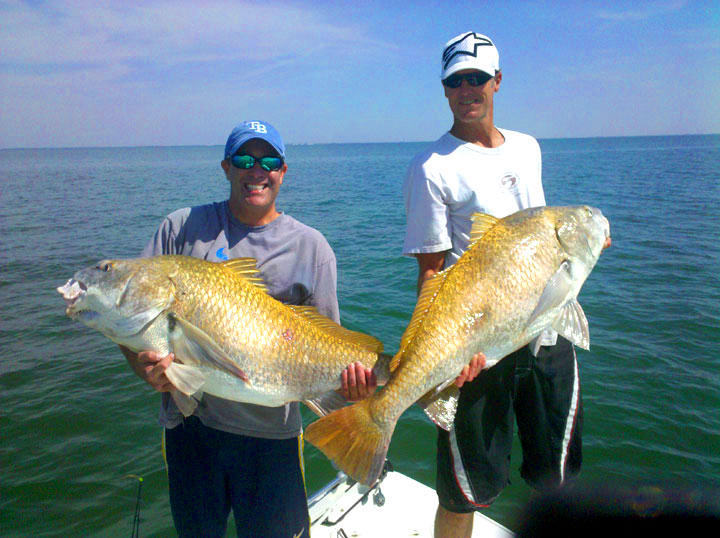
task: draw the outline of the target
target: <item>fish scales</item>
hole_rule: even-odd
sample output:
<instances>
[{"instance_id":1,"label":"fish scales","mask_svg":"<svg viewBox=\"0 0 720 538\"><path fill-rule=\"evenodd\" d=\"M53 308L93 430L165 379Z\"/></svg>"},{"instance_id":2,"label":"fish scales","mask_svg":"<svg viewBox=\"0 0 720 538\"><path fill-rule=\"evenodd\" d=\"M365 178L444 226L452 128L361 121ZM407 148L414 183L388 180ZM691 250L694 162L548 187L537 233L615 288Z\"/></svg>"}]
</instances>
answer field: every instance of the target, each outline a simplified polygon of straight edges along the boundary
<instances>
[{"instance_id":1,"label":"fish scales","mask_svg":"<svg viewBox=\"0 0 720 538\"><path fill-rule=\"evenodd\" d=\"M540 335L543 330L559 325L567 338L577 337L576 344L586 346L583 341L587 331L586 321L576 300L577 294L609 238L609 225L599 210L583 206L562 208L545 207L521 211L503 219L479 215L478 238L453 266L425 282L417 307L394 361L396 365L386 386L372 397L314 422L307 428L305 438L321 450L350 476L369 485L374 481L381 468L397 420L408 406L437 392L453 380L476 353L483 352L490 366ZM429 301L424 292L435 293ZM344 435L336 435L335 430L342 430Z\"/></svg>"},{"instance_id":2,"label":"fish scales","mask_svg":"<svg viewBox=\"0 0 720 538\"><path fill-rule=\"evenodd\" d=\"M340 373L351 362L360 361L367 365L375 364L383 345L374 338L344 329L306 307L300 312L277 301L257 286L257 276L249 268L249 262L214 263L185 256L169 255L146 259L103 261L95 266L78 272L60 291L68 303L68 314L99 330L118 343L136 351L145 349L176 353L178 364L173 363L167 371L172 382L187 365L193 381L183 389L186 396L207 393L228 399L271 406L320 397L340 387ZM183 398L175 391L172 396L178 401Z\"/></svg>"},{"instance_id":3,"label":"fish scales","mask_svg":"<svg viewBox=\"0 0 720 538\"><path fill-rule=\"evenodd\" d=\"M439 307L431 310L410 346L404 351L404 359L397 374L398 384L412 388L415 400L466 364L479 348L490 350L516 329L519 321L510 319L505 325L492 323L497 319L508 319L507 315L512 308L517 308L507 298L514 297L526 297L525 303L535 304L539 298L539 293L525 293L526 289L534 290L538 287L530 276L534 274L535 280L547 280L551 275L539 269L552 266L550 261L559 254L548 249L538 252L537 246L545 241L535 241L535 232L520 227L496 226L488 234L485 249L471 249L470 255L461 259L453 273L448 276L439 295L442 302ZM498 262L502 260L509 263L512 258L517 258L519 271L509 273L498 271L504 264ZM482 333L476 330L476 324L489 324L495 328L488 333ZM480 293L472 294L463 286L463 282L475 282L474 286ZM403 376L416 379L424 379L422 383L402 383ZM509 250L502 247L509 242L519 243L517 248ZM473 340L471 335L485 335L484 341ZM386 398L398 399L392 392L388 391ZM476 312L482 312L481 318L476 316ZM420 360L413 360L416 356L425 358ZM481 293L490 289L492 293ZM431 362L423 365L423 360Z\"/></svg>"},{"instance_id":4,"label":"fish scales","mask_svg":"<svg viewBox=\"0 0 720 538\"><path fill-rule=\"evenodd\" d=\"M258 293L228 270L219 272L219 279L214 283L210 277L211 273L201 273L196 270L183 280L183 287L193 291L189 295L203 300L189 301L187 309L178 309L178 313L198 326L209 326L208 334L222 347L227 349L238 348L247 362L246 372L254 385L264 386L269 390L282 387L281 378L289 375L301 383L314 379L326 377L326 382L331 383L327 370L321 367L315 369L309 355L312 349L318 351L318 356L327 356L343 346L337 342L326 348L320 345L319 349L312 344L324 340L321 331L288 310L273 308L271 296ZM253 363L253 357L264 356L264 363ZM223 290L239 289L237 297ZM210 297L201 297L206 292ZM207 305L215 306L211 311ZM219 320L213 323L207 323L211 320Z\"/></svg>"}]
</instances>

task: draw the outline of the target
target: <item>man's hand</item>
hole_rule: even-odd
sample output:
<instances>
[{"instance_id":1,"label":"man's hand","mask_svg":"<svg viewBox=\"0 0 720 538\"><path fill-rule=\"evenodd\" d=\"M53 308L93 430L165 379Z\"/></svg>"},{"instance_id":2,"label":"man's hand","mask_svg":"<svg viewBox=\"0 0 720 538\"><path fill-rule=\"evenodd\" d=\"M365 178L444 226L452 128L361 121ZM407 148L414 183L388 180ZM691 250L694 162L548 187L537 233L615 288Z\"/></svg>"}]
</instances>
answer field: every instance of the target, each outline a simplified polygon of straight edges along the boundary
<instances>
[{"instance_id":1,"label":"man's hand","mask_svg":"<svg viewBox=\"0 0 720 538\"><path fill-rule=\"evenodd\" d=\"M175 388L166 376L165 371L175 358L173 352L165 356L153 351L144 351L137 354L127 348L119 346L136 375L142 379L157 391L162 392L169 392Z\"/></svg>"},{"instance_id":2,"label":"man's hand","mask_svg":"<svg viewBox=\"0 0 720 538\"><path fill-rule=\"evenodd\" d=\"M365 368L361 362L356 362L349 365L341 374L341 388L338 392L348 401L352 402L361 400L366 398L374 393L377 387L377 381L375 373L371 368Z\"/></svg>"},{"instance_id":3,"label":"man's hand","mask_svg":"<svg viewBox=\"0 0 720 538\"><path fill-rule=\"evenodd\" d=\"M485 367L486 359L485 355L482 353L478 353L472 357L470 364L465 367L456 379L454 384L458 387L462 387L464 383L472 381L480 372Z\"/></svg>"}]
</instances>

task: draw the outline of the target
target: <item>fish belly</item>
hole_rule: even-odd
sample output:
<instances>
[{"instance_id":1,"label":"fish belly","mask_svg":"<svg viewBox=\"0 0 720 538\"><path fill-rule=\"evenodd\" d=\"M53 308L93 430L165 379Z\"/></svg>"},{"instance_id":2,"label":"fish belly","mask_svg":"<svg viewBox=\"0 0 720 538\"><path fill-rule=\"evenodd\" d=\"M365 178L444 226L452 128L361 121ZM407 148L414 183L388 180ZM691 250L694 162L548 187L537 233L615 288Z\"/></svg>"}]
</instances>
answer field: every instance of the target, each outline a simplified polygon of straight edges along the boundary
<instances>
[{"instance_id":1,"label":"fish belly","mask_svg":"<svg viewBox=\"0 0 720 538\"><path fill-rule=\"evenodd\" d=\"M271 407L278 407L299 399L299 395L284 387L274 387L270 389L254 385L224 372L214 369L201 368L205 376L205 381L201 388L204 393L228 400Z\"/></svg>"}]
</instances>

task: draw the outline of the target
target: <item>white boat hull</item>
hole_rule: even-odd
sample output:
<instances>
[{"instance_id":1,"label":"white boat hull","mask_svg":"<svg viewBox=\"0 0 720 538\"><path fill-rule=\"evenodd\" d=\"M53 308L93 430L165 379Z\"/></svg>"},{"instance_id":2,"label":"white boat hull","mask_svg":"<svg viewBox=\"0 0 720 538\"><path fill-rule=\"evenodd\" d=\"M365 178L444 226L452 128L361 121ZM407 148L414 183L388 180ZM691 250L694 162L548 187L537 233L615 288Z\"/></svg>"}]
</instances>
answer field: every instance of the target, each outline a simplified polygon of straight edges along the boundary
<instances>
[{"instance_id":1,"label":"white boat hull","mask_svg":"<svg viewBox=\"0 0 720 538\"><path fill-rule=\"evenodd\" d=\"M390 471L374 487L369 489L347 478L343 473L310 498L311 538L412 537L432 537L435 513L437 508L437 497L435 491L401 473ZM473 537L496 538L513 538L513 533L488 517L475 513Z\"/></svg>"}]
</instances>

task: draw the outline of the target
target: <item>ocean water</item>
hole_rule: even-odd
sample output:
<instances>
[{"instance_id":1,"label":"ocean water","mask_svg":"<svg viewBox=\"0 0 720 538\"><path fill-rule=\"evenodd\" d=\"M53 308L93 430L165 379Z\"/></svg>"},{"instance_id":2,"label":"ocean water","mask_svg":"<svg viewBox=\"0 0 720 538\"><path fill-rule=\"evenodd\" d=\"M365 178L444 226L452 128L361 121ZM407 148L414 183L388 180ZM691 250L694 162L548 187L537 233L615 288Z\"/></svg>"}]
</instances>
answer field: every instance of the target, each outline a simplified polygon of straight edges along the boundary
<instances>
[{"instance_id":1,"label":"ocean water","mask_svg":"<svg viewBox=\"0 0 720 538\"><path fill-rule=\"evenodd\" d=\"M140 482L129 474L143 477L140 507L140 536L173 536L156 414L159 396L133 375L115 345L99 334L65 317L63 302L55 290L76 271L104 257L135 257L167 213L180 207L225 199L229 189L219 165L221 147L146 147L138 148L0 150L0 392L0 535L8 537L41 536L130 536ZM541 140L546 198L551 205L587 203L601 208L611 223L613 246L604 253L579 296L591 326L591 351L578 351L585 409L584 462L580 482L583 486L656 484L705 491L720 487L720 246L720 135L698 136ZM416 263L400 254L404 230L401 186L409 160L425 143L289 146L289 169L280 196L280 208L324 233L337 255L342 324L378 336L393 353L414 307ZM397 427L388 455L396 469L433 486L435 429L418 409L410 408ZM531 492L517 472L521 458L518 442L513 448L511 484L486 514L514 529ZM319 451L305 445L307 487L310 494L336 474Z\"/></svg>"}]
</instances>

